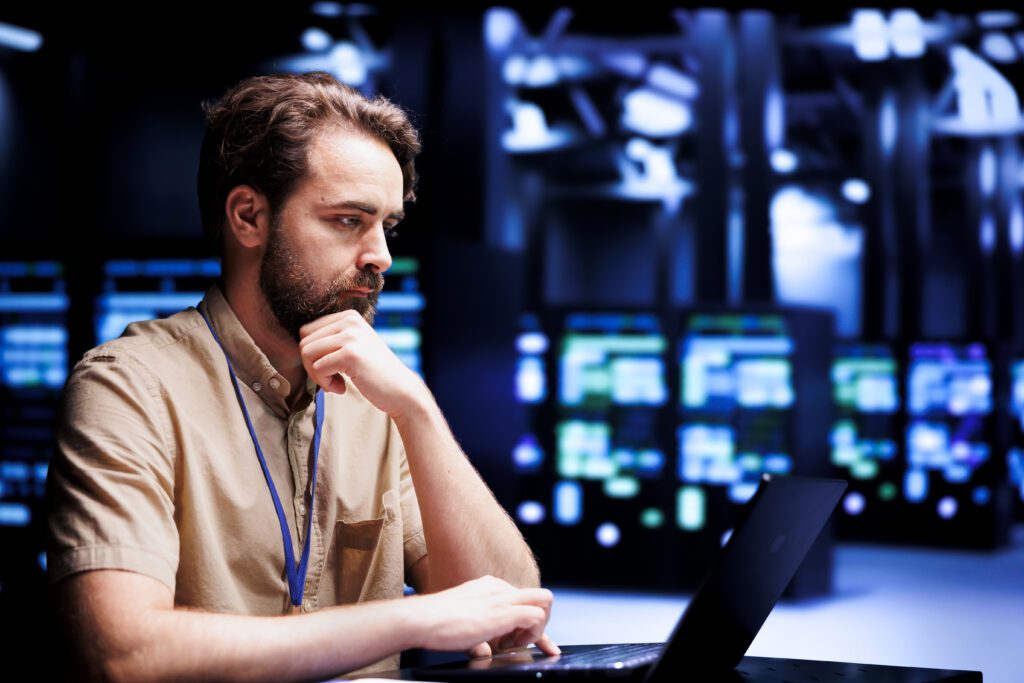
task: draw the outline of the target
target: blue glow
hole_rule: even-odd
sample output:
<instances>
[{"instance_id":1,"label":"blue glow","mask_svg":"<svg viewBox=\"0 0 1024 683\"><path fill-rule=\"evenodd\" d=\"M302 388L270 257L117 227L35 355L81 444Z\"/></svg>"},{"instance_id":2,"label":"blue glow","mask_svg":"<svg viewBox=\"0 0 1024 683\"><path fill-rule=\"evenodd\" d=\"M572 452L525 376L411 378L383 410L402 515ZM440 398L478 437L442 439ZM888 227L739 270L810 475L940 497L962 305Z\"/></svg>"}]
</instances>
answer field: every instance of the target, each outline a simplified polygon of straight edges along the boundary
<instances>
[{"instance_id":1,"label":"blue glow","mask_svg":"<svg viewBox=\"0 0 1024 683\"><path fill-rule=\"evenodd\" d=\"M519 19L515 12L508 8L487 8L484 18L484 33L485 43L489 50L496 52L501 52L509 49L520 30Z\"/></svg>"},{"instance_id":2,"label":"blue glow","mask_svg":"<svg viewBox=\"0 0 1024 683\"><path fill-rule=\"evenodd\" d=\"M985 10L977 12L976 20L979 27L990 29L997 28L1008 28L1014 26L1020 22L1020 15L1015 12L1002 10Z\"/></svg>"},{"instance_id":3,"label":"blue glow","mask_svg":"<svg viewBox=\"0 0 1024 683\"><path fill-rule=\"evenodd\" d=\"M43 36L37 31L21 27L6 23L0 22L0 46L6 47L25 52L34 52L39 50L43 44Z\"/></svg>"},{"instance_id":4,"label":"blue glow","mask_svg":"<svg viewBox=\"0 0 1024 683\"><path fill-rule=\"evenodd\" d=\"M540 332L529 332L518 335L516 346L519 353L526 354L543 354L548 350L549 344L547 336Z\"/></svg>"},{"instance_id":5,"label":"blue glow","mask_svg":"<svg viewBox=\"0 0 1024 683\"><path fill-rule=\"evenodd\" d=\"M916 503L923 501L927 497L928 489L928 477L925 471L917 469L910 469L906 471L904 479L904 488L905 496L909 502Z\"/></svg>"},{"instance_id":6,"label":"blue glow","mask_svg":"<svg viewBox=\"0 0 1024 683\"><path fill-rule=\"evenodd\" d=\"M728 496L731 501L739 505L747 503L754 495L758 487L758 483L748 482L732 484L728 490Z\"/></svg>"},{"instance_id":7,"label":"blue glow","mask_svg":"<svg viewBox=\"0 0 1024 683\"><path fill-rule=\"evenodd\" d=\"M544 520L546 513L544 506L540 503L536 501L524 501L517 507L517 518L522 522L526 524L539 524Z\"/></svg>"},{"instance_id":8,"label":"blue glow","mask_svg":"<svg viewBox=\"0 0 1024 683\"><path fill-rule=\"evenodd\" d=\"M985 212L981 217L978 231L979 237L979 241L982 251L987 254L991 254L995 250L996 234L996 226L994 216L989 212Z\"/></svg>"},{"instance_id":9,"label":"blue glow","mask_svg":"<svg viewBox=\"0 0 1024 683\"><path fill-rule=\"evenodd\" d=\"M660 355L664 352L666 344L662 337L653 335L597 335L569 334L563 340L560 367L560 403L566 406L589 404L605 405L611 403L622 405L662 405L668 397L664 375L664 362Z\"/></svg>"},{"instance_id":10,"label":"blue glow","mask_svg":"<svg viewBox=\"0 0 1024 683\"><path fill-rule=\"evenodd\" d=\"M513 460L517 468L521 470L534 471L540 468L544 461L543 452L534 435L523 435L520 440L513 450Z\"/></svg>"},{"instance_id":11,"label":"blue glow","mask_svg":"<svg viewBox=\"0 0 1024 683\"><path fill-rule=\"evenodd\" d=\"M949 50L949 58L955 74L953 81L957 94L957 118L951 125L939 126L945 129L970 134L991 134L1002 131L1017 131L1020 127L1020 115L1019 98L1014 87L1000 71L965 47L954 44Z\"/></svg>"},{"instance_id":12,"label":"blue glow","mask_svg":"<svg viewBox=\"0 0 1024 683\"><path fill-rule=\"evenodd\" d=\"M701 91L699 85L693 77L669 65L661 63L656 63L651 66L646 75L646 81L650 86L666 93L683 99L695 100Z\"/></svg>"},{"instance_id":13,"label":"blue glow","mask_svg":"<svg viewBox=\"0 0 1024 683\"><path fill-rule=\"evenodd\" d=\"M559 82L560 76L557 63L554 58L549 55L542 54L536 56L530 61L525 73L524 80L525 84L531 87L545 87L554 85Z\"/></svg>"},{"instance_id":14,"label":"blue glow","mask_svg":"<svg viewBox=\"0 0 1024 683\"><path fill-rule=\"evenodd\" d=\"M43 572L47 572L47 556L45 551L40 553L37 559L38 563L40 567Z\"/></svg>"},{"instance_id":15,"label":"blue glow","mask_svg":"<svg viewBox=\"0 0 1024 683\"><path fill-rule=\"evenodd\" d=\"M520 402L529 404L542 402L546 397L546 373L543 359L537 357L529 356L521 358L517 361L516 384L516 396Z\"/></svg>"},{"instance_id":16,"label":"blue glow","mask_svg":"<svg viewBox=\"0 0 1024 683\"><path fill-rule=\"evenodd\" d=\"M0 312L65 312L69 305L69 299L65 293L53 292L55 293L0 293Z\"/></svg>"},{"instance_id":17,"label":"blue glow","mask_svg":"<svg viewBox=\"0 0 1024 683\"><path fill-rule=\"evenodd\" d=\"M982 38L980 48L981 52L990 59L998 63L1007 64L1017 61L1018 57L1017 50L1009 36L1001 32L992 32L985 34Z\"/></svg>"},{"instance_id":18,"label":"blue glow","mask_svg":"<svg viewBox=\"0 0 1024 683\"><path fill-rule=\"evenodd\" d=\"M608 548L613 547L618 544L621 534L618 526L611 522L607 522L600 525L597 529L595 535L598 543L602 546Z\"/></svg>"},{"instance_id":19,"label":"blue glow","mask_svg":"<svg viewBox=\"0 0 1024 683\"><path fill-rule=\"evenodd\" d=\"M120 292L116 293L101 294L98 298L97 302L101 310L113 311L130 309L148 314L152 312L176 312L198 304L203 296L203 292L133 293Z\"/></svg>"},{"instance_id":20,"label":"blue glow","mask_svg":"<svg viewBox=\"0 0 1024 683\"><path fill-rule=\"evenodd\" d=\"M305 49L312 52L321 52L326 50L331 45L332 39L330 35L322 29L315 27L311 27L302 32L301 41Z\"/></svg>"},{"instance_id":21,"label":"blue glow","mask_svg":"<svg viewBox=\"0 0 1024 683\"><path fill-rule=\"evenodd\" d=\"M772 151L770 157L770 163L772 167L777 173L784 174L791 173L797 169L798 165L798 157L791 150L783 148L777 148Z\"/></svg>"},{"instance_id":22,"label":"blue glow","mask_svg":"<svg viewBox=\"0 0 1024 683\"><path fill-rule=\"evenodd\" d=\"M852 178L845 181L842 185L842 192L845 198L849 201L856 204L864 204L870 199L871 193L870 187L864 180L857 178Z\"/></svg>"},{"instance_id":23,"label":"blue glow","mask_svg":"<svg viewBox=\"0 0 1024 683\"><path fill-rule=\"evenodd\" d=\"M692 111L686 103L666 97L659 92L646 88L640 88L627 93L623 99L621 124L628 130L651 137L667 137L678 136L691 128L693 121Z\"/></svg>"},{"instance_id":24,"label":"blue glow","mask_svg":"<svg viewBox=\"0 0 1024 683\"><path fill-rule=\"evenodd\" d=\"M981 193L984 197L991 197L995 191L997 182L997 162L995 153L990 145L986 145L980 150L978 162L978 186Z\"/></svg>"},{"instance_id":25,"label":"blue glow","mask_svg":"<svg viewBox=\"0 0 1024 683\"><path fill-rule=\"evenodd\" d=\"M416 313L420 312L424 309L425 303L423 294L412 292L381 292L377 305L378 312L385 313L399 312L400 313Z\"/></svg>"},{"instance_id":26,"label":"blue glow","mask_svg":"<svg viewBox=\"0 0 1024 683\"><path fill-rule=\"evenodd\" d=\"M895 97L891 92L886 92L881 102L879 109L879 138L881 149L886 156L890 156L894 151L897 139L898 129L898 115Z\"/></svg>"},{"instance_id":27,"label":"blue glow","mask_svg":"<svg viewBox=\"0 0 1024 683\"><path fill-rule=\"evenodd\" d=\"M958 508L958 503L956 499L949 496L945 496L938 501L937 506L937 511L940 517L944 519L952 519L957 514Z\"/></svg>"},{"instance_id":28,"label":"blue glow","mask_svg":"<svg viewBox=\"0 0 1024 683\"><path fill-rule=\"evenodd\" d=\"M567 130L550 130L543 111L536 103L512 100L507 104L513 127L502 134L502 145L505 150L511 152L530 152L556 149L565 145L571 140L571 136Z\"/></svg>"},{"instance_id":29,"label":"blue glow","mask_svg":"<svg viewBox=\"0 0 1024 683\"><path fill-rule=\"evenodd\" d=\"M582 516L582 488L579 483L571 481L563 481L557 483L554 488L554 518L561 525L574 525L580 523Z\"/></svg>"},{"instance_id":30,"label":"blue glow","mask_svg":"<svg viewBox=\"0 0 1024 683\"><path fill-rule=\"evenodd\" d=\"M330 50L328 58L331 70L339 80L351 86L358 88L366 83L368 71L366 57L360 49L352 43L347 41L340 41Z\"/></svg>"},{"instance_id":31,"label":"blue glow","mask_svg":"<svg viewBox=\"0 0 1024 683\"><path fill-rule=\"evenodd\" d=\"M31 511L27 505L18 503L0 503L0 526L20 527L24 527L28 526L31 520Z\"/></svg>"},{"instance_id":32,"label":"blue glow","mask_svg":"<svg viewBox=\"0 0 1024 683\"><path fill-rule=\"evenodd\" d=\"M925 54L925 43L921 18L914 9L893 9L889 22L889 41L893 51L899 58L918 58Z\"/></svg>"},{"instance_id":33,"label":"blue glow","mask_svg":"<svg viewBox=\"0 0 1024 683\"><path fill-rule=\"evenodd\" d=\"M889 44L888 29L885 18L879 10L865 9L860 9L853 12L852 21L852 29L855 53L861 61L871 62L887 60L889 56Z\"/></svg>"},{"instance_id":34,"label":"blue glow","mask_svg":"<svg viewBox=\"0 0 1024 683\"><path fill-rule=\"evenodd\" d=\"M866 506L866 501L864 497L861 493L854 491L846 495L843 502L844 509L846 513L852 516L857 516L863 513Z\"/></svg>"},{"instance_id":35,"label":"blue glow","mask_svg":"<svg viewBox=\"0 0 1024 683\"><path fill-rule=\"evenodd\" d=\"M1011 249L1014 253L1019 254L1024 250L1024 209L1019 194L1014 201L1010 211L1009 222L1009 240Z\"/></svg>"},{"instance_id":36,"label":"blue glow","mask_svg":"<svg viewBox=\"0 0 1024 683\"><path fill-rule=\"evenodd\" d=\"M529 61L524 55L518 54L512 54L507 57L502 66L502 72L503 78L508 85L513 86L518 86L526 79L527 71L529 67Z\"/></svg>"},{"instance_id":37,"label":"blue glow","mask_svg":"<svg viewBox=\"0 0 1024 683\"><path fill-rule=\"evenodd\" d=\"M343 8L341 3L321 0L311 4L310 10L313 14L327 18L333 18L340 17L343 13Z\"/></svg>"},{"instance_id":38,"label":"blue glow","mask_svg":"<svg viewBox=\"0 0 1024 683\"><path fill-rule=\"evenodd\" d=\"M765 114L765 127L766 145L769 150L778 150L785 142L785 107L784 98L780 89L777 85L772 85L768 90L766 97Z\"/></svg>"},{"instance_id":39,"label":"blue glow","mask_svg":"<svg viewBox=\"0 0 1024 683\"><path fill-rule=\"evenodd\" d=\"M975 504L982 506L987 505L991 500L991 490L985 486L977 486L972 493L972 498Z\"/></svg>"}]
</instances>

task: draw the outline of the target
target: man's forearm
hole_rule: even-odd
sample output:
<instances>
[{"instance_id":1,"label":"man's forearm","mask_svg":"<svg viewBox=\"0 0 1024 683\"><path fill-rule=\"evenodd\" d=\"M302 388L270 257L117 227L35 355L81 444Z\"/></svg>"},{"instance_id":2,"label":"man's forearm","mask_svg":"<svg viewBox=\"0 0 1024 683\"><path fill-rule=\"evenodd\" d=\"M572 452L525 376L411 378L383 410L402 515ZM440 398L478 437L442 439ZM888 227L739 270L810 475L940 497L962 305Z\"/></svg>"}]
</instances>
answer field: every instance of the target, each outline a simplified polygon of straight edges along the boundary
<instances>
[{"instance_id":1,"label":"man's forearm","mask_svg":"<svg viewBox=\"0 0 1024 683\"><path fill-rule=\"evenodd\" d=\"M401 650L416 646L413 630L402 615L400 600L394 600L331 608L296 616L260 617L180 610L150 609L139 614L133 624L136 630L129 639L121 642L141 644L128 652L111 657L107 670L115 681L186 680L208 680L213 671L219 681L285 681L327 678L364 667Z\"/></svg>"},{"instance_id":2,"label":"man's forearm","mask_svg":"<svg viewBox=\"0 0 1024 683\"><path fill-rule=\"evenodd\" d=\"M498 576L517 586L539 586L538 571L532 554L515 524L497 501L459 446L433 398L428 395L415 409L395 419L405 447L412 477L416 488L430 560L432 590L438 590L486 574Z\"/></svg>"}]
</instances>

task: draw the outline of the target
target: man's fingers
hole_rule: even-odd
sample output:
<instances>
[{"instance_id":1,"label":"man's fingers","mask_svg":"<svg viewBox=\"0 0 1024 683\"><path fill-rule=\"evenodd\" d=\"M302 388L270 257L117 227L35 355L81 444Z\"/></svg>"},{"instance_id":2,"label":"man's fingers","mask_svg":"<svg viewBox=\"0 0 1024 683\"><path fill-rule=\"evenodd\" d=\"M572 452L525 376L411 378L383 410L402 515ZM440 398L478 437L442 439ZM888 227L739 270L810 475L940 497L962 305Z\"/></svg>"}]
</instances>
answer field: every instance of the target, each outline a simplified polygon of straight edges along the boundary
<instances>
[{"instance_id":1,"label":"man's fingers","mask_svg":"<svg viewBox=\"0 0 1024 683\"><path fill-rule=\"evenodd\" d=\"M515 602L519 604L529 604L541 607L546 611L553 601L553 594L549 589L541 588L521 588L517 590Z\"/></svg>"},{"instance_id":2,"label":"man's fingers","mask_svg":"<svg viewBox=\"0 0 1024 683\"><path fill-rule=\"evenodd\" d=\"M557 655L561 654L560 648L550 639L545 632L540 639L536 642L536 646L544 653L550 655Z\"/></svg>"},{"instance_id":3,"label":"man's fingers","mask_svg":"<svg viewBox=\"0 0 1024 683\"><path fill-rule=\"evenodd\" d=\"M299 333L300 339L300 343L307 343L328 335L333 332L329 329L325 329L333 323L340 321L343 327L348 320L352 324L358 324L358 320L363 320L362 316L357 312L353 310L346 310L327 315L310 322L300 328Z\"/></svg>"},{"instance_id":4,"label":"man's fingers","mask_svg":"<svg viewBox=\"0 0 1024 683\"><path fill-rule=\"evenodd\" d=\"M468 650L467 655L471 658L491 656L492 652L490 646L487 642L483 642Z\"/></svg>"}]
</instances>

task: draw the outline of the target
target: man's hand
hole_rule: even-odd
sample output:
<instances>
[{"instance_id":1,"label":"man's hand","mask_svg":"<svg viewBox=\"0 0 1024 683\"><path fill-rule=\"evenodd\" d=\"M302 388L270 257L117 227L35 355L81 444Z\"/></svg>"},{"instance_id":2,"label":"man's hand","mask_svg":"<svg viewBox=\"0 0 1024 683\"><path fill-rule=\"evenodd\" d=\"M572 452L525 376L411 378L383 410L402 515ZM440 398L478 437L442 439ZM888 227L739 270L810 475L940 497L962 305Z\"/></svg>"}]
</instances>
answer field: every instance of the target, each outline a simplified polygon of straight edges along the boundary
<instances>
[{"instance_id":1,"label":"man's hand","mask_svg":"<svg viewBox=\"0 0 1024 683\"><path fill-rule=\"evenodd\" d=\"M466 651L473 655L491 654L488 642L498 644L503 648L523 647L534 643L547 654L559 654L559 650L543 632L549 617L553 596L550 590L542 588L517 588L502 580L492 576L485 576L444 591L408 598L409 605L416 608L416 615L424 641L421 646L427 649L446 651Z\"/></svg>"},{"instance_id":2,"label":"man's hand","mask_svg":"<svg viewBox=\"0 0 1024 683\"><path fill-rule=\"evenodd\" d=\"M354 382L359 390L373 405L393 418L408 411L429 396L429 392L419 376L402 363L361 315L352 309L319 318L300 328L300 355L307 374L327 392L345 393L345 379L338 373L343 373Z\"/></svg>"}]
</instances>

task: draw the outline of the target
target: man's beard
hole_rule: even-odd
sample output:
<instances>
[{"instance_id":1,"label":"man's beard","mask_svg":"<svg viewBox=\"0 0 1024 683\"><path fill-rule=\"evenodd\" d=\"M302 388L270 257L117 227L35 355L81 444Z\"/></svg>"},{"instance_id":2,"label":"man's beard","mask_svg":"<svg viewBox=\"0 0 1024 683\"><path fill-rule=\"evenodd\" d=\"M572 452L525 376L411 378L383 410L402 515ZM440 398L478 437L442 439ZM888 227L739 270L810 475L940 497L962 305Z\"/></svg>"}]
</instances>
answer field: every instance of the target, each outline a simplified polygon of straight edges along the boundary
<instances>
[{"instance_id":1,"label":"man's beard","mask_svg":"<svg viewBox=\"0 0 1024 683\"><path fill-rule=\"evenodd\" d=\"M260 267L259 285L272 313L280 325L296 342L300 341L299 331L301 327L323 316L349 309L357 310L371 325L375 316L377 303L384 279L382 275L369 271L358 271L352 278L339 278L321 288L303 266L280 229L280 217L276 215L272 221L266 251ZM368 288L372 290L366 297L354 296L345 293L356 288Z\"/></svg>"}]
</instances>

